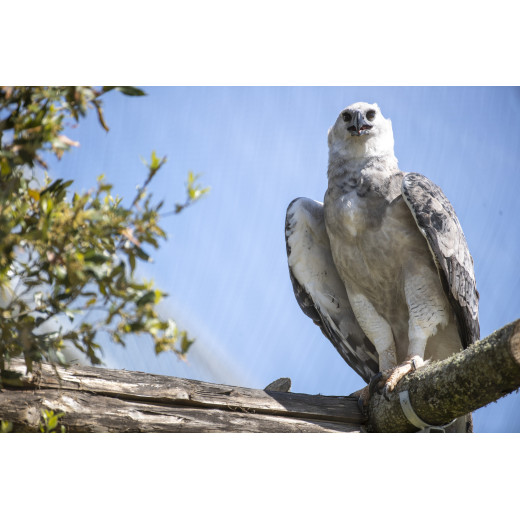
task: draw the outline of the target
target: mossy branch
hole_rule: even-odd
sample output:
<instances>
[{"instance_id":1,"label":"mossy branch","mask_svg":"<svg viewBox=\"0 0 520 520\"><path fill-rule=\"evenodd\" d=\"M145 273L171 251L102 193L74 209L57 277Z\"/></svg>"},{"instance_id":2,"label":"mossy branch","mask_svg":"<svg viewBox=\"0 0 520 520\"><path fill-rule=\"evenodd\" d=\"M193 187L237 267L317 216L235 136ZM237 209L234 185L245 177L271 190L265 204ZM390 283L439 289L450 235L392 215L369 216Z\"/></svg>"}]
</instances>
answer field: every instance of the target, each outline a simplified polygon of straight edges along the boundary
<instances>
[{"instance_id":1,"label":"mossy branch","mask_svg":"<svg viewBox=\"0 0 520 520\"><path fill-rule=\"evenodd\" d=\"M398 395L407 389L414 412L425 422L432 425L442 425L492 402L520 387L520 320L516 320L450 358L426 366L408 375L401 381L390 395L390 400L386 401L382 396L375 394L369 404L368 430L375 432L413 432L419 430L406 419Z\"/></svg>"}]
</instances>

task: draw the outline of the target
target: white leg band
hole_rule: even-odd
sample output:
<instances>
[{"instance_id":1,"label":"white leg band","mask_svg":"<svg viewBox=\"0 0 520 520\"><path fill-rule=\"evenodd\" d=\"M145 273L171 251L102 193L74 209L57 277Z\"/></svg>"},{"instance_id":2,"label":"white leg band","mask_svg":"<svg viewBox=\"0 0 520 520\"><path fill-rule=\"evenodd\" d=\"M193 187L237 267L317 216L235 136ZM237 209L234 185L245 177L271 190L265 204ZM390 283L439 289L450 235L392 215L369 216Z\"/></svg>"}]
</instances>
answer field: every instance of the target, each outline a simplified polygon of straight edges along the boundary
<instances>
[{"instance_id":1,"label":"white leg band","mask_svg":"<svg viewBox=\"0 0 520 520\"><path fill-rule=\"evenodd\" d=\"M432 429L439 430L443 430L454 423L456 419L444 425L431 425L425 422L417 415L412 406L409 395L408 390L405 390L401 392L400 391L399 395L401 407L405 416L410 423L415 426L421 430L428 432Z\"/></svg>"}]
</instances>

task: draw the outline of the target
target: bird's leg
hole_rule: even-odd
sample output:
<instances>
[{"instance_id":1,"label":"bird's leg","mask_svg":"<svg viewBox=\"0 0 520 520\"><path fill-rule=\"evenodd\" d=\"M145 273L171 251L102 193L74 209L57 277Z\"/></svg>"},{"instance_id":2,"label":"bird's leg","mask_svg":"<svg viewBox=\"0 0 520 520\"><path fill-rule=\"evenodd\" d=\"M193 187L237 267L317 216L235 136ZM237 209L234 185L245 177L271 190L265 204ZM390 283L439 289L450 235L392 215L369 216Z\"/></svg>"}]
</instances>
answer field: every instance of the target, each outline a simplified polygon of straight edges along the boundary
<instances>
[{"instance_id":1,"label":"bird's leg","mask_svg":"<svg viewBox=\"0 0 520 520\"><path fill-rule=\"evenodd\" d=\"M386 379L385 374L389 374L392 368L397 365L395 344L392 330L387 321L381 316L378 313L372 304L361 292L356 290L351 285L347 288L347 292L352 309L359 324L378 352L380 373L375 375L368 386L360 391L360 397L364 406L366 406L372 394L377 390L382 387ZM383 377L382 381L379 380Z\"/></svg>"},{"instance_id":2,"label":"bird's leg","mask_svg":"<svg viewBox=\"0 0 520 520\"><path fill-rule=\"evenodd\" d=\"M376 392L383 395L385 399L389 400L388 394L394 389L399 380L411 371L413 371L427 363L423 361L421 357L417 356L413 356L412 358L397 366L375 374L371 379L369 385L351 394L352 397L358 397L358 406L362 412L365 412L371 397Z\"/></svg>"},{"instance_id":3,"label":"bird's leg","mask_svg":"<svg viewBox=\"0 0 520 520\"><path fill-rule=\"evenodd\" d=\"M447 325L448 319L445 302L445 298L441 291L439 284L433 283L428 266L421 265L412 260L407 265L404 271L405 275L404 282L405 295L409 313L409 323L408 334L409 344L405 361L393 369L386 377L383 394L388 400L388 393L393 391L398 382L408 373L425 365L424 355L428 339L436 334L439 326L443 327Z\"/></svg>"},{"instance_id":4,"label":"bird's leg","mask_svg":"<svg viewBox=\"0 0 520 520\"><path fill-rule=\"evenodd\" d=\"M385 382L381 383L381 381L383 378L383 373L379 372L372 377L368 385L361 389L350 394L350 397L358 397L358 406L362 413L366 413L369 401L373 394L377 391L377 393L381 394L381 385Z\"/></svg>"},{"instance_id":5,"label":"bird's leg","mask_svg":"<svg viewBox=\"0 0 520 520\"><path fill-rule=\"evenodd\" d=\"M359 410L363 413L366 413L368 404L370 399L371 395L369 391L369 385L365 386L365 387L350 394L349 397L355 397L359 400L357 402Z\"/></svg>"},{"instance_id":6,"label":"bird's leg","mask_svg":"<svg viewBox=\"0 0 520 520\"><path fill-rule=\"evenodd\" d=\"M355 316L359 324L367 336L374 345L379 355L379 366L381 371L393 367L397 364L396 357L396 352L393 333L389 324L382 316L380 316L370 301L360 292L353 290L352 287L347 287L347 292L349 300Z\"/></svg>"},{"instance_id":7,"label":"bird's leg","mask_svg":"<svg viewBox=\"0 0 520 520\"><path fill-rule=\"evenodd\" d=\"M372 377L367 388L368 388L370 398L376 391L381 394L380 389L380 385L381 381L383 378L383 373L379 372Z\"/></svg>"},{"instance_id":8,"label":"bird's leg","mask_svg":"<svg viewBox=\"0 0 520 520\"><path fill-rule=\"evenodd\" d=\"M421 356L416 355L408 359L393 369L390 370L382 376L385 377L385 382L383 392L382 392L385 399L389 400L388 393L392 392L399 381L406 375L412 371L414 371L427 363L423 359Z\"/></svg>"}]
</instances>

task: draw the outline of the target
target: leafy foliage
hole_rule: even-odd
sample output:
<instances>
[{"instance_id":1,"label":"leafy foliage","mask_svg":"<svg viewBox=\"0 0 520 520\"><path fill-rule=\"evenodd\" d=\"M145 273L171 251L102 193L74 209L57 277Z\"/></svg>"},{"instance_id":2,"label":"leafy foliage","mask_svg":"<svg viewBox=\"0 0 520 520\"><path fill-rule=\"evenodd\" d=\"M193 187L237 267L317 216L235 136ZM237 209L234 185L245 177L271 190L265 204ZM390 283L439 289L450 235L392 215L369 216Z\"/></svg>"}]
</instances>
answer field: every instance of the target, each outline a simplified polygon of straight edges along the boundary
<instances>
[{"instance_id":1,"label":"leafy foliage","mask_svg":"<svg viewBox=\"0 0 520 520\"><path fill-rule=\"evenodd\" d=\"M43 180L34 166L47 167L43 154L53 152L59 159L65 151L78 144L63 134L64 127L71 120L78 122L91 108L96 111L100 125L108 131L102 110L101 97L113 89L134 97L145 93L133 87L106 87L97 90L90 87L0 87L0 369L4 369L5 361L23 354L28 369L32 370L32 362L42 360L64 363L63 349L68 344L83 352L94 364L100 363L100 333L105 333L122 346L128 334L146 334L152 338L156 352L171 351L183 357L192 343L185 331L180 331L174 321L161 319L157 312L157 305L166 295L151 282L136 280L135 273L138 263L151 260L146 248L157 249L166 235L159 223L162 202L155 203L145 189L167 160L152 153L145 182L130 205L111 193L113 187L101 175L95 188L83 194L71 191L72 180L51 179L46 172ZM174 206L176 214L209 190L196 184L197 177L189 172L186 203Z\"/></svg>"},{"instance_id":2,"label":"leafy foliage","mask_svg":"<svg viewBox=\"0 0 520 520\"><path fill-rule=\"evenodd\" d=\"M175 214L179 213L201 197L209 191L209 187L204 188L197 182L201 175L196 175L190 171L188 175L186 186L187 195L184 204L175 204Z\"/></svg>"},{"instance_id":3,"label":"leafy foliage","mask_svg":"<svg viewBox=\"0 0 520 520\"><path fill-rule=\"evenodd\" d=\"M8 421L1 420L0 423L0 433L11 433L13 430L13 426L12 422Z\"/></svg>"},{"instance_id":4,"label":"leafy foliage","mask_svg":"<svg viewBox=\"0 0 520 520\"><path fill-rule=\"evenodd\" d=\"M59 431L58 429L59 423L59 419L63 417L66 414L62 412L56 413L52 410L45 409L41 410L42 421L40 421L39 428L41 433L59 433L66 433L66 429L64 425L60 425Z\"/></svg>"}]
</instances>

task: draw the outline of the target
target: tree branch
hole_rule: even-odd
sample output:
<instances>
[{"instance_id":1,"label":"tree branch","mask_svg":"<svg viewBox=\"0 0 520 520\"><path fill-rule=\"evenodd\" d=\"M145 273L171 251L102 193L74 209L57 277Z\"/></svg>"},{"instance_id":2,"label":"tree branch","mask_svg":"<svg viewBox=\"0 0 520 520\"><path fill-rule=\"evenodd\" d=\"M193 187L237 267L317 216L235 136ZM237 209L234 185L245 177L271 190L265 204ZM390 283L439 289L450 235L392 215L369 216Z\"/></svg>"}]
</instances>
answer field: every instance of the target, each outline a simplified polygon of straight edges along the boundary
<instances>
[{"instance_id":1,"label":"tree branch","mask_svg":"<svg viewBox=\"0 0 520 520\"><path fill-rule=\"evenodd\" d=\"M390 395L389 401L375 393L369 404L369 421L367 427L368 431L379 432L413 432L419 430L406 419L401 406L399 394L407 389L414 412L425 422L432 425L442 425L492 402L520 387L520 320L516 320L500 329L461 352L442 361L427 365L403 378Z\"/></svg>"}]
</instances>

